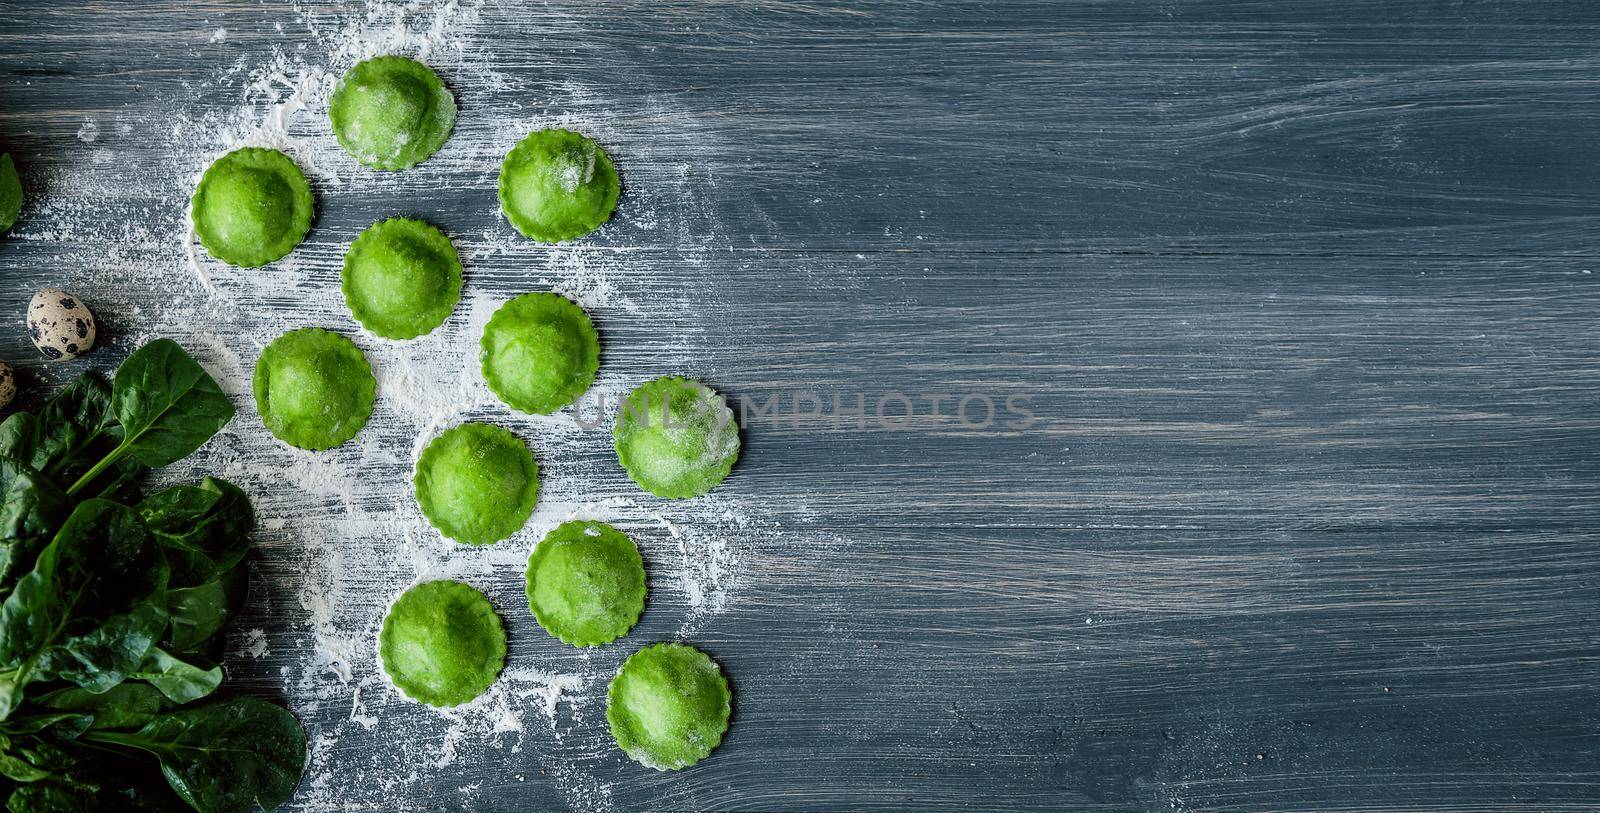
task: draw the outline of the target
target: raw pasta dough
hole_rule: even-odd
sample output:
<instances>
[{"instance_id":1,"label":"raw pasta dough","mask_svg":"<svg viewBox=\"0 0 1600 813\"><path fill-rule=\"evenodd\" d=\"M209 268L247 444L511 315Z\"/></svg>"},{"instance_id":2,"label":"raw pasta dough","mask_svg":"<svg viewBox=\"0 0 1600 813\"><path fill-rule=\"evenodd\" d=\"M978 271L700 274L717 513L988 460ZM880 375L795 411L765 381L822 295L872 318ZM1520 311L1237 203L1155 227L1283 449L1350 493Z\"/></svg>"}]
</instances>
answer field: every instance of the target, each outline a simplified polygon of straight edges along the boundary
<instances>
[{"instance_id":1,"label":"raw pasta dough","mask_svg":"<svg viewBox=\"0 0 1600 813\"><path fill-rule=\"evenodd\" d=\"M19 178L12 160L9 154L0 154L0 234L6 233L15 222L20 214L22 199L22 190Z\"/></svg>"},{"instance_id":2,"label":"raw pasta dough","mask_svg":"<svg viewBox=\"0 0 1600 813\"><path fill-rule=\"evenodd\" d=\"M391 339L410 339L430 332L448 318L459 298L462 285L462 266L451 240L434 226L415 220L396 218L375 223L362 232L347 251L342 269L342 290L353 317L375 335Z\"/></svg>"},{"instance_id":3,"label":"raw pasta dough","mask_svg":"<svg viewBox=\"0 0 1600 813\"><path fill-rule=\"evenodd\" d=\"M302 328L281 335L263 351L255 367L253 384L256 406L266 427L277 437L290 445L309 450L329 449L356 436L371 415L377 382L366 358L350 339L319 328Z\"/></svg>"},{"instance_id":4,"label":"raw pasta dough","mask_svg":"<svg viewBox=\"0 0 1600 813\"><path fill-rule=\"evenodd\" d=\"M555 293L529 293L515 298L499 308L487 324L480 344L482 372L490 389L509 407L530 414L547 414L559 410L587 390L594 379L599 363L599 340L589 316L574 302Z\"/></svg>"},{"instance_id":5,"label":"raw pasta dough","mask_svg":"<svg viewBox=\"0 0 1600 813\"><path fill-rule=\"evenodd\" d=\"M271 149L243 148L223 155L205 171L192 199L191 216L199 241L212 256L228 264L245 267L261 266L286 256L308 234L313 214L313 201L308 183L297 165L284 153Z\"/></svg>"},{"instance_id":6,"label":"raw pasta dough","mask_svg":"<svg viewBox=\"0 0 1600 813\"><path fill-rule=\"evenodd\" d=\"M418 61L398 56L382 56L358 63L343 76L330 101L329 116L336 136L342 147L362 164L381 170L403 170L426 160L443 146L453 129L457 107L450 91L433 71Z\"/></svg>"},{"instance_id":7,"label":"raw pasta dough","mask_svg":"<svg viewBox=\"0 0 1600 813\"><path fill-rule=\"evenodd\" d=\"M706 757L721 741L731 717L731 692L719 666L710 657L692 647L674 642L650 646L628 657L610 684L607 699L607 716L615 741L630 758L644 765L663 771L682 769Z\"/></svg>"},{"instance_id":8,"label":"raw pasta dough","mask_svg":"<svg viewBox=\"0 0 1600 813\"><path fill-rule=\"evenodd\" d=\"M465 423L445 431L429 443L419 458L414 477L415 494L422 511L431 524L445 536L456 541L476 545L491 544L513 535L527 520L535 507L539 483L538 468L527 445L512 433L500 427L479 423Z\"/></svg>"},{"instance_id":9,"label":"raw pasta dough","mask_svg":"<svg viewBox=\"0 0 1600 813\"><path fill-rule=\"evenodd\" d=\"M711 389L693 380L668 376L648 382L635 389L620 406L614 426L614 444L620 462L632 479L644 489L660 497L683 498L706 494L728 475L740 451L739 429L725 400Z\"/></svg>"},{"instance_id":10,"label":"raw pasta dough","mask_svg":"<svg viewBox=\"0 0 1600 813\"><path fill-rule=\"evenodd\" d=\"M530 607L541 626L563 642L576 646L591 646L608 643L624 635L637 622L643 610L646 596L646 580L641 557L632 539L608 524L592 521L571 521L554 528L536 547L529 559L526 577L526 591Z\"/></svg>"},{"instance_id":11,"label":"raw pasta dough","mask_svg":"<svg viewBox=\"0 0 1600 813\"><path fill-rule=\"evenodd\" d=\"M427 705L442 707L458 706L479 696L493 684L505 664L506 639L501 620L486 597L475 588L459 582L444 580L420 583L405 591L390 608L380 631L379 652L384 671L404 694Z\"/></svg>"},{"instance_id":12,"label":"raw pasta dough","mask_svg":"<svg viewBox=\"0 0 1600 813\"><path fill-rule=\"evenodd\" d=\"M499 199L505 216L523 235L540 242L557 243L581 237L597 229L609 219L620 194L619 176L609 156L593 139L564 129L548 129L531 133L514 147L504 160L499 179Z\"/></svg>"}]
</instances>

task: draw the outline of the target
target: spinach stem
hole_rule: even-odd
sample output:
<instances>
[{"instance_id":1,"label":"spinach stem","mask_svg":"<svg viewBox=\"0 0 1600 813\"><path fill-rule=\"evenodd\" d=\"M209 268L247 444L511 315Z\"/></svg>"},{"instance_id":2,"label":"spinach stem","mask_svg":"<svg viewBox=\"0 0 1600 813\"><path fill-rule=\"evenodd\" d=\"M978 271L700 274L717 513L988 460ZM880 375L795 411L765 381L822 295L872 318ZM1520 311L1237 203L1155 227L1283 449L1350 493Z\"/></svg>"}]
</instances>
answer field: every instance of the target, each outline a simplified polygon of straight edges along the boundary
<instances>
[{"instance_id":1,"label":"spinach stem","mask_svg":"<svg viewBox=\"0 0 1600 813\"><path fill-rule=\"evenodd\" d=\"M126 439L104 458L92 467L71 486L66 490L69 496L75 495L103 472L118 461L125 453L128 444Z\"/></svg>"},{"instance_id":2,"label":"spinach stem","mask_svg":"<svg viewBox=\"0 0 1600 813\"><path fill-rule=\"evenodd\" d=\"M120 745L139 749L153 754L158 753L148 740L133 733L125 733L110 731L91 730L80 735L79 740L85 741Z\"/></svg>"},{"instance_id":3,"label":"spinach stem","mask_svg":"<svg viewBox=\"0 0 1600 813\"><path fill-rule=\"evenodd\" d=\"M89 731L79 736L74 742L96 750L127 757L127 752L110 747L113 743L111 741L101 742L96 741L96 735L100 733L112 734L116 732L101 732ZM145 757L156 756L154 751L150 751L134 744L117 742L115 744L134 749L140 752L140 755Z\"/></svg>"}]
</instances>

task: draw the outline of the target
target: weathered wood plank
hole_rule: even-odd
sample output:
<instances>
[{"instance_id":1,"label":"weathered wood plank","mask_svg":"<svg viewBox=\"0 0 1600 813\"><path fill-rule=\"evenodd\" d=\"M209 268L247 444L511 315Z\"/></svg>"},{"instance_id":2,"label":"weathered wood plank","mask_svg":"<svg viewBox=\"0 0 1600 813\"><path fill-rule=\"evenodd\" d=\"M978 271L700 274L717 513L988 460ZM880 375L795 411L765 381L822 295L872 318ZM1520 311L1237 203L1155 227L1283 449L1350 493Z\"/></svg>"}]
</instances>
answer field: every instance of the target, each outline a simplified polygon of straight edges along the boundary
<instances>
[{"instance_id":1,"label":"weathered wood plank","mask_svg":"<svg viewBox=\"0 0 1600 813\"><path fill-rule=\"evenodd\" d=\"M84 366L107 370L149 333L173 334L232 380L241 420L191 467L243 478L263 515L258 587L243 627L263 630L264 655L236 651L227 666L245 689L291 701L318 740L302 808L366 810L1581 810L1600 804L1600 635L1596 431L1600 153L1600 7L1585 2L1063 2L826 4L773 2L463 3L465 51L439 60L464 111L455 138L434 161L396 177L314 166L320 216L307 243L281 265L248 273L212 267L217 294L202 289L176 245L193 176L223 144L210 138L275 49L312 63L355 6L128 2L0 5L0 148L17 152L35 204L0 248L0 313L16 313L38 285L67 284L99 308L109 343L78 367L43 367L18 330L0 333L0 355L24 368L28 401ZM452 725L385 696L364 648L394 586L429 561L470 574L507 615L514 668L604 676L633 645L578 657L541 634L518 603L528 538L476 559L416 535L404 487L411 446L433 415L384 398L362 444L310 463L263 438L241 384L262 342L301 323L354 330L335 293L343 248L368 222L400 212L422 216L449 230L467 259L468 301L435 342L416 349L361 340L390 383L447 403L486 309L515 292L556 287L585 297L605 337L602 392L677 370L763 404L777 393L784 417L747 422L745 457L719 495L740 581L721 613L703 614L677 573L701 561L659 524L708 512L642 507L599 432L510 417L463 390L460 415L508 422L535 444L553 501L615 505L652 567L652 602L631 643L688 635L724 663L739 695L731 737L706 765L655 775L617 755L602 724L603 679L572 691L547 722L535 698L515 707L526 733L479 729L451 742ZM553 120L592 130L619 159L628 193L614 223L579 247L541 252L516 239L494 213L495 162L523 129ZM1028 396L1037 426L960 431L930 423L924 392L955 398ZM833 420L831 400L909 394L925 415L904 428ZM351 639L353 683L316 673L320 634ZM345 605L312 607L304 585L336 581ZM329 140L314 119L291 121L289 135L315 146ZM829 414L794 417L795 394L815 391ZM316 490L312 464L349 481Z\"/></svg>"}]
</instances>

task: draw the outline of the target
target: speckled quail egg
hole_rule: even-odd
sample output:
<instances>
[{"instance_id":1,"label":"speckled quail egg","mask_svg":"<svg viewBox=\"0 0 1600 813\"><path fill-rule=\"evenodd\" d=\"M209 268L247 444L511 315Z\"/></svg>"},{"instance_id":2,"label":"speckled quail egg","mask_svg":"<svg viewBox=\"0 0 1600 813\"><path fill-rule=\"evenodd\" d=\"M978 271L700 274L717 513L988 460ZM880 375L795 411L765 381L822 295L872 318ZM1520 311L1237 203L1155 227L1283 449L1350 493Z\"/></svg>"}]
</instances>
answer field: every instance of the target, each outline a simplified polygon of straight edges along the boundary
<instances>
[{"instance_id":1,"label":"speckled quail egg","mask_svg":"<svg viewBox=\"0 0 1600 813\"><path fill-rule=\"evenodd\" d=\"M5 361L0 361L0 409L5 408L13 401L17 391L15 374L12 368Z\"/></svg>"},{"instance_id":2,"label":"speckled quail egg","mask_svg":"<svg viewBox=\"0 0 1600 813\"><path fill-rule=\"evenodd\" d=\"M60 289L47 288L36 293L29 304L26 320L29 334L36 347L50 360L69 360L92 350L96 335L95 317L78 297Z\"/></svg>"}]
</instances>

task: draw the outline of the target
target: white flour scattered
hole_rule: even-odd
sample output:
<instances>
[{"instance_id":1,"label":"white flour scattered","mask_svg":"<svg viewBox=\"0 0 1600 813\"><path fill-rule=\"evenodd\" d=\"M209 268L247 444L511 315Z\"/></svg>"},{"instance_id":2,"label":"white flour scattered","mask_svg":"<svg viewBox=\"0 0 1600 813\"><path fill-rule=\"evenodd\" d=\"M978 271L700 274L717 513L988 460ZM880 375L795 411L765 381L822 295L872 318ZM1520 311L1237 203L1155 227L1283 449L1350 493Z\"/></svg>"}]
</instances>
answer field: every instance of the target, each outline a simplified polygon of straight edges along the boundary
<instances>
[{"instance_id":1,"label":"white flour scattered","mask_svg":"<svg viewBox=\"0 0 1600 813\"><path fill-rule=\"evenodd\" d=\"M252 628L245 632L243 639L242 653L252 658L260 658L266 656L269 652L265 631L260 628Z\"/></svg>"},{"instance_id":2,"label":"white flour scattered","mask_svg":"<svg viewBox=\"0 0 1600 813\"><path fill-rule=\"evenodd\" d=\"M485 213L492 210L499 160L523 134L542 126L569 126L609 144L645 145L616 155L629 187L612 227L691 267L703 267L721 241L682 134L695 124L663 107L627 117L632 127L664 129L659 152L652 132L628 134L599 91L572 83L559 85L560 98L505 104L514 81L497 71L476 3L379 3L333 12L307 6L273 24L276 45L253 45L234 23L209 35L220 62L216 74L141 112L85 122L78 134L85 157L51 176L34 222L53 226L17 237L57 243L65 267L83 269L73 283L127 348L159 335L175 338L199 358L239 406L239 415L203 452L162 475L177 480L212 472L240 484L255 499L261 555L247 626L234 632L229 668L282 695L311 731L311 759L295 805L302 810L400 811L400 799L478 799L483 780L552 782L573 809L611 810L617 754L604 724L604 691L621 658L650 639L579 652L539 630L523 597L522 574L533 543L561 521L580 518L608 521L638 540L652 578L645 622L656 636L697 634L736 601L760 542L781 536L757 507L722 495L666 503L638 491L615 464L608 423L585 429L571 413L526 417L501 407L484 386L477 364L477 338L513 278L525 290L554 290L573 297L596 317L607 354L622 350L606 325L646 325L648 346L632 348L650 367L622 370L606 363L589 395L589 421L600 397L610 412L631 387L661 373L692 373L706 346L698 313L716 300L711 278L700 289L645 293L647 274L626 246L598 243L540 248L502 223L479 234L453 234L467 272L457 313L435 333L410 343L387 342L357 331L338 290L339 265L353 230L322 228L285 260L262 269L227 268L195 248L187 198L208 162L235 146L274 146L296 158L317 192L319 213L371 210L373 219L409 212L446 178L470 185ZM503 615L511 637L508 669L486 696L458 709L435 711L408 701L389 684L376 662L375 639L385 608L410 583L455 578L484 590ZM440 430L468 418L506 425L530 443L543 470L539 507L523 533L492 547L474 548L443 541L417 510L409 489L410 468L423 445ZM358 440L319 454L293 450L265 433L249 395L248 377L261 348L282 332L312 324L353 335L373 363L380 384L374 415ZM392 53L420 57L440 72L461 98L461 117L449 145L414 171L388 174L361 169L338 146L325 124L326 101L338 77L360 58ZM116 161L118 139L147 138L170 146L165 165L129 168ZM478 768L451 786L450 769ZM474 283L481 275L496 280L495 294ZM263 674L265 662L289 664Z\"/></svg>"}]
</instances>

